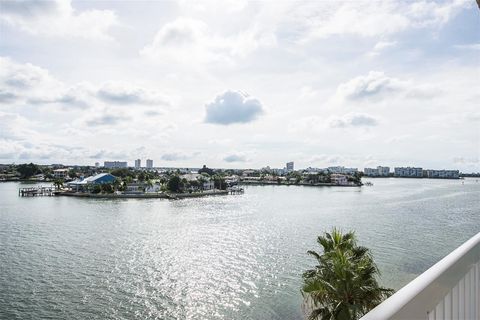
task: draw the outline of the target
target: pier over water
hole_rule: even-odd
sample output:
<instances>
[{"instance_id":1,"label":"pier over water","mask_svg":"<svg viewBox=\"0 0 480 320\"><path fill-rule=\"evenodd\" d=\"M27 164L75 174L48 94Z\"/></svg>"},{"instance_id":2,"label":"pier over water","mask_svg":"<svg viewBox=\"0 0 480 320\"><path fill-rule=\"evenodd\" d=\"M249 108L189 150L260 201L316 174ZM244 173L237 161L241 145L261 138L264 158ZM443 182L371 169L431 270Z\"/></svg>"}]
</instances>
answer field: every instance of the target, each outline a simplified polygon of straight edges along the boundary
<instances>
[{"instance_id":1,"label":"pier over water","mask_svg":"<svg viewBox=\"0 0 480 320\"><path fill-rule=\"evenodd\" d=\"M19 192L18 195L22 197L26 197L45 196L54 196L56 191L54 187L46 187L41 186L37 187L33 187L19 188Z\"/></svg>"}]
</instances>

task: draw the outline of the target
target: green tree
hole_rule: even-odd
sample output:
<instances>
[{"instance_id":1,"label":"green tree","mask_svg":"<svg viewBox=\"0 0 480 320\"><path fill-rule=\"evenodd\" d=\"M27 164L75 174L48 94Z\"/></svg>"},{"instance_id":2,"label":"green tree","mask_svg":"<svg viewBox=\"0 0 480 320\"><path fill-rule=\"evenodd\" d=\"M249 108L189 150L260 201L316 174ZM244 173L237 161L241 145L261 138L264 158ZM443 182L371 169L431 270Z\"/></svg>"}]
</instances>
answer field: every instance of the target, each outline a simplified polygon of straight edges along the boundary
<instances>
[{"instance_id":1,"label":"green tree","mask_svg":"<svg viewBox=\"0 0 480 320\"><path fill-rule=\"evenodd\" d=\"M181 178L177 175L172 175L168 181L167 186L167 188L170 192L177 193L181 192L183 188L183 184Z\"/></svg>"},{"instance_id":2,"label":"green tree","mask_svg":"<svg viewBox=\"0 0 480 320\"><path fill-rule=\"evenodd\" d=\"M30 178L32 176L41 172L38 166L32 163L28 164L21 164L16 167L17 172L20 173L21 178L24 179Z\"/></svg>"},{"instance_id":3,"label":"green tree","mask_svg":"<svg viewBox=\"0 0 480 320\"><path fill-rule=\"evenodd\" d=\"M112 193L114 192L114 188L112 184L108 183L103 183L105 184L101 184L101 191L104 193Z\"/></svg>"},{"instance_id":4,"label":"green tree","mask_svg":"<svg viewBox=\"0 0 480 320\"><path fill-rule=\"evenodd\" d=\"M317 242L323 249L323 255L311 250L307 253L314 257L318 264L314 269L308 270L303 274L304 285L301 291L304 298L304 306L309 319L349 320L358 319L379 304L393 293L392 289L384 288L379 285L377 278L380 274L368 248L357 245L354 232L343 233L334 227L332 232L318 237Z\"/></svg>"},{"instance_id":5,"label":"green tree","mask_svg":"<svg viewBox=\"0 0 480 320\"><path fill-rule=\"evenodd\" d=\"M226 190L227 186L226 182L224 178L225 177L223 177L219 175L215 175L213 178L214 182L214 188L222 190Z\"/></svg>"},{"instance_id":6,"label":"green tree","mask_svg":"<svg viewBox=\"0 0 480 320\"><path fill-rule=\"evenodd\" d=\"M202 168L198 170L198 173L203 174L201 173L206 173L211 176L214 174L214 170L207 167L206 168L206 164L205 166L204 164Z\"/></svg>"},{"instance_id":7,"label":"green tree","mask_svg":"<svg viewBox=\"0 0 480 320\"><path fill-rule=\"evenodd\" d=\"M92 188L91 186L91 192L95 194L97 194L101 192L102 190L100 185L96 184L95 185L94 184Z\"/></svg>"},{"instance_id":8,"label":"green tree","mask_svg":"<svg viewBox=\"0 0 480 320\"><path fill-rule=\"evenodd\" d=\"M54 186L57 190L62 188L64 183L63 180L59 179L56 179L53 183Z\"/></svg>"}]
</instances>

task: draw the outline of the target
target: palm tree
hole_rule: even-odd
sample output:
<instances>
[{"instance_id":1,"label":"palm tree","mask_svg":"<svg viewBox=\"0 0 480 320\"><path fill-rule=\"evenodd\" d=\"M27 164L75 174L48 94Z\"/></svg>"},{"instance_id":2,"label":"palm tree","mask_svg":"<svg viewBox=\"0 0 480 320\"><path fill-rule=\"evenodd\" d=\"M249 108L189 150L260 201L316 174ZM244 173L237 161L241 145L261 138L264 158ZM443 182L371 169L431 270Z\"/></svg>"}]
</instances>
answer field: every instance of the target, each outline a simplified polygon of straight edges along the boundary
<instances>
[{"instance_id":1,"label":"palm tree","mask_svg":"<svg viewBox=\"0 0 480 320\"><path fill-rule=\"evenodd\" d=\"M323 255L311 250L307 252L317 260L318 264L314 269L308 270L303 274L304 285L301 292L304 298L304 307L309 319L336 320L351 320L358 319L379 304L393 293L393 289L383 288L378 284L377 279L380 273L367 247L357 246L355 234L351 231L344 234L335 227L332 232L318 237L317 242L323 249Z\"/></svg>"},{"instance_id":2,"label":"palm tree","mask_svg":"<svg viewBox=\"0 0 480 320\"><path fill-rule=\"evenodd\" d=\"M58 180L55 180L53 184L55 188L56 189L58 190L62 188L63 186L63 180L62 180L56 179Z\"/></svg>"}]
</instances>

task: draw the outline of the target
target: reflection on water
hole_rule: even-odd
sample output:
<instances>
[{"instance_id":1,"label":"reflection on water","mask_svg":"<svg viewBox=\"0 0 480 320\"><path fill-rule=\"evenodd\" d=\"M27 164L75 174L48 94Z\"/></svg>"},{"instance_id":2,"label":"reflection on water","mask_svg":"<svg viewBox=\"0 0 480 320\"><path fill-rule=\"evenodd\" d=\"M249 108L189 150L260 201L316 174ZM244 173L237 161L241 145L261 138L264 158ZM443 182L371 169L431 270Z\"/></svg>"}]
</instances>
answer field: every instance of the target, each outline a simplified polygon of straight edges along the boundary
<instances>
[{"instance_id":1,"label":"reflection on water","mask_svg":"<svg viewBox=\"0 0 480 320\"><path fill-rule=\"evenodd\" d=\"M355 230L362 244L372 248L383 275L382 281L385 285L399 288L480 230L480 184L471 179L456 181L402 179L371 179L375 186L359 188L327 188L273 186L247 187L244 195L171 201L158 199L101 200L56 197L34 198L17 198L17 183L0 183L0 318L115 319L301 319L301 272L315 263L304 252L315 247L316 235L335 226Z\"/></svg>"}]
</instances>

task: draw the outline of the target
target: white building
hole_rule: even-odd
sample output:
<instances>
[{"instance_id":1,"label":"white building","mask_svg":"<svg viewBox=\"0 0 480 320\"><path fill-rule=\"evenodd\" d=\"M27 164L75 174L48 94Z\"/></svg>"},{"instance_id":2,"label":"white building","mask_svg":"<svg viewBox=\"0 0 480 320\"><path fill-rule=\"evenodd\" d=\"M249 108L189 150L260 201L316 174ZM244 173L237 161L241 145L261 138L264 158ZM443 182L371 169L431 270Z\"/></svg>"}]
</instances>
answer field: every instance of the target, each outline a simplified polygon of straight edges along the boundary
<instances>
[{"instance_id":1,"label":"white building","mask_svg":"<svg viewBox=\"0 0 480 320\"><path fill-rule=\"evenodd\" d=\"M390 176L390 167L388 167L378 166L377 168L379 176L387 177Z\"/></svg>"},{"instance_id":2,"label":"white building","mask_svg":"<svg viewBox=\"0 0 480 320\"><path fill-rule=\"evenodd\" d=\"M389 167L385 167L379 166L376 168L365 168L364 170L364 174L365 176L374 177L388 177L390 174L390 169Z\"/></svg>"},{"instance_id":3,"label":"white building","mask_svg":"<svg viewBox=\"0 0 480 320\"><path fill-rule=\"evenodd\" d=\"M333 184L340 185L349 185L349 182L347 176L342 174L331 174L331 181Z\"/></svg>"},{"instance_id":4,"label":"white building","mask_svg":"<svg viewBox=\"0 0 480 320\"><path fill-rule=\"evenodd\" d=\"M100 165L100 163L99 162L95 162L95 166L97 169Z\"/></svg>"},{"instance_id":5,"label":"white building","mask_svg":"<svg viewBox=\"0 0 480 320\"><path fill-rule=\"evenodd\" d=\"M153 160L149 159L148 159L146 161L146 168L150 168L149 169L153 168Z\"/></svg>"},{"instance_id":6,"label":"white building","mask_svg":"<svg viewBox=\"0 0 480 320\"><path fill-rule=\"evenodd\" d=\"M68 176L68 169L56 169L54 170L53 171L53 175L55 179L66 179Z\"/></svg>"},{"instance_id":7,"label":"white building","mask_svg":"<svg viewBox=\"0 0 480 320\"><path fill-rule=\"evenodd\" d=\"M329 167L327 168L328 172L335 174L343 174L352 175L358 172L358 169L356 168L347 168L343 166L332 166L334 167Z\"/></svg>"},{"instance_id":8,"label":"white building","mask_svg":"<svg viewBox=\"0 0 480 320\"><path fill-rule=\"evenodd\" d=\"M454 179L458 179L459 177L459 171L457 170L425 170L425 176L428 178Z\"/></svg>"},{"instance_id":9,"label":"white building","mask_svg":"<svg viewBox=\"0 0 480 320\"><path fill-rule=\"evenodd\" d=\"M141 159L136 159L135 161L135 165L134 165L136 169L142 168L141 167Z\"/></svg>"},{"instance_id":10,"label":"white building","mask_svg":"<svg viewBox=\"0 0 480 320\"><path fill-rule=\"evenodd\" d=\"M119 161L105 161L104 163L104 167L107 168L127 168L128 165L127 162Z\"/></svg>"},{"instance_id":11,"label":"white building","mask_svg":"<svg viewBox=\"0 0 480 320\"><path fill-rule=\"evenodd\" d=\"M397 177L414 177L419 178L423 177L423 169L419 167L397 167L395 168L394 169L394 175Z\"/></svg>"}]
</instances>

